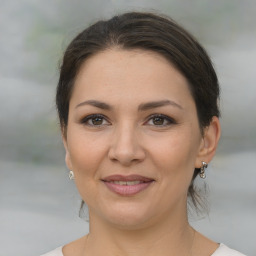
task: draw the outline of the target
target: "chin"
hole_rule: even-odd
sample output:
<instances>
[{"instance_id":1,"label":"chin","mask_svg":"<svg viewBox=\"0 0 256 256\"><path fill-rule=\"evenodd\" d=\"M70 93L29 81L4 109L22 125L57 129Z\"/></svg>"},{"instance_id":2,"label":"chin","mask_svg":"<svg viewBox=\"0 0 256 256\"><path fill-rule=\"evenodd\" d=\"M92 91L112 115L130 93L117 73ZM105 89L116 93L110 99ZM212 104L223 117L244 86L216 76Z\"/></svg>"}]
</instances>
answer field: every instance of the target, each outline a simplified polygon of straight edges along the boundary
<instances>
[{"instance_id":1,"label":"chin","mask_svg":"<svg viewBox=\"0 0 256 256\"><path fill-rule=\"evenodd\" d=\"M141 218L137 215L132 216L128 215L130 216L125 215L127 216L120 216L110 219L110 224L114 226L119 229L126 230L136 230L141 229L147 226L148 221L149 220L145 219L145 216L141 216Z\"/></svg>"},{"instance_id":2,"label":"chin","mask_svg":"<svg viewBox=\"0 0 256 256\"><path fill-rule=\"evenodd\" d=\"M104 211L104 216L102 216L108 223L120 229L133 230L139 229L146 226L150 221L153 217L149 213L153 212L146 207L143 207L132 204L133 205L116 205L111 207Z\"/></svg>"}]
</instances>

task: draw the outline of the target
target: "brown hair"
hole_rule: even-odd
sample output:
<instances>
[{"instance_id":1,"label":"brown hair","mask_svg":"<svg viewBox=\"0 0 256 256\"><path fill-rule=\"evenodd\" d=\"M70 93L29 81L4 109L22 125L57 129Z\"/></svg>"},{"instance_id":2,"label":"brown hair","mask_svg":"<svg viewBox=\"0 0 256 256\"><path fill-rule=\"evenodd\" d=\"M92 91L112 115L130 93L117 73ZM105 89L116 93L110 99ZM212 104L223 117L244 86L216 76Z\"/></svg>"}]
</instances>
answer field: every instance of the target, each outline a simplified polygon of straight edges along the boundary
<instances>
[{"instance_id":1,"label":"brown hair","mask_svg":"<svg viewBox=\"0 0 256 256\"><path fill-rule=\"evenodd\" d=\"M69 104L75 80L81 66L90 56L105 50L109 48L118 47L122 49L140 49L153 51L163 56L182 73L189 83L190 90L195 102L196 106L199 124L202 132L204 127L209 125L213 116L220 116L218 105L219 91L218 79L210 59L203 47L199 44L195 38L170 18L151 13L135 12L128 12L105 21L99 21L86 29L76 36L66 49L61 67L59 80L57 88L56 103L62 130L66 131L68 122ZM188 192L194 205L200 204L200 199L194 187L194 180L201 169L196 168Z\"/></svg>"}]
</instances>

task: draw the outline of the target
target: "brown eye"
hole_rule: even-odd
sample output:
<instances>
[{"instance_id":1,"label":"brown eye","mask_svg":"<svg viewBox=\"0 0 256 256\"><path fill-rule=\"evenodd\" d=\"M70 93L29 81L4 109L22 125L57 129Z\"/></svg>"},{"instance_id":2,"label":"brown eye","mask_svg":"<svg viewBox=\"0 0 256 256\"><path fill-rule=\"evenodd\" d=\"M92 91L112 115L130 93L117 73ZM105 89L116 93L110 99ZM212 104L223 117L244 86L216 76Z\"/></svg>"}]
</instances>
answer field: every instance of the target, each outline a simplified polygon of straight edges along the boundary
<instances>
[{"instance_id":1,"label":"brown eye","mask_svg":"<svg viewBox=\"0 0 256 256\"><path fill-rule=\"evenodd\" d=\"M163 115L154 115L150 117L147 123L148 124L154 126L166 126L177 123L171 118L167 116Z\"/></svg>"},{"instance_id":2,"label":"brown eye","mask_svg":"<svg viewBox=\"0 0 256 256\"><path fill-rule=\"evenodd\" d=\"M163 125L165 120L164 119L163 117L156 117L152 118L152 121L154 125Z\"/></svg>"},{"instance_id":3,"label":"brown eye","mask_svg":"<svg viewBox=\"0 0 256 256\"><path fill-rule=\"evenodd\" d=\"M103 123L103 118L101 117L94 117L93 119L92 117L90 123L93 125L102 125Z\"/></svg>"},{"instance_id":4,"label":"brown eye","mask_svg":"<svg viewBox=\"0 0 256 256\"><path fill-rule=\"evenodd\" d=\"M84 118L81 122L83 124L89 126L100 126L109 125L109 123L106 118L102 115L94 114L96 115L90 115Z\"/></svg>"}]
</instances>

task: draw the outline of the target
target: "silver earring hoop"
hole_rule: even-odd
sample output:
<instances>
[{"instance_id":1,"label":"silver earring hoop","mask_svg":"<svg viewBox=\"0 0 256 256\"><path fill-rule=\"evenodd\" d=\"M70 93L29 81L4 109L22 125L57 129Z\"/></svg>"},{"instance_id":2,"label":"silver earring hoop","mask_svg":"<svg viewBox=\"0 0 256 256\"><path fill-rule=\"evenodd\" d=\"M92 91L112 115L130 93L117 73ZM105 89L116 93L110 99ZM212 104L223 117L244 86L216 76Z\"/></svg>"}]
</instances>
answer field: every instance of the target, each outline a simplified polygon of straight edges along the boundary
<instances>
[{"instance_id":1,"label":"silver earring hoop","mask_svg":"<svg viewBox=\"0 0 256 256\"><path fill-rule=\"evenodd\" d=\"M200 177L200 178L205 179L206 177L205 170L208 166L208 164L206 162L202 161L202 165L200 169L200 175L199 173Z\"/></svg>"},{"instance_id":2,"label":"silver earring hoop","mask_svg":"<svg viewBox=\"0 0 256 256\"><path fill-rule=\"evenodd\" d=\"M74 179L74 173L71 169L69 172L69 179L72 180Z\"/></svg>"}]
</instances>

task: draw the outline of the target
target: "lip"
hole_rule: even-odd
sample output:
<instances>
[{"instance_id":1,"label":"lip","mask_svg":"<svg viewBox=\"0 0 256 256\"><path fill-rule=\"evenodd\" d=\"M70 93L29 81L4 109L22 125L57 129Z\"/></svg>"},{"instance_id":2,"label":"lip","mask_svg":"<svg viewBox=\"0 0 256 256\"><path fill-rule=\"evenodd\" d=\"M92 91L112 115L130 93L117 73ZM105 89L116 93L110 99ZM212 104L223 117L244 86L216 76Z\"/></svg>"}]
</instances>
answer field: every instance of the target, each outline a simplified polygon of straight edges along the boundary
<instances>
[{"instance_id":1,"label":"lip","mask_svg":"<svg viewBox=\"0 0 256 256\"><path fill-rule=\"evenodd\" d=\"M137 194L146 189L155 181L154 179L138 175L130 175L126 176L122 175L112 175L103 178L102 181L106 186L109 190L119 195L126 196L131 196ZM122 185L115 183L119 181L124 182L129 182L136 181L136 183L134 184L122 184Z\"/></svg>"}]
</instances>

